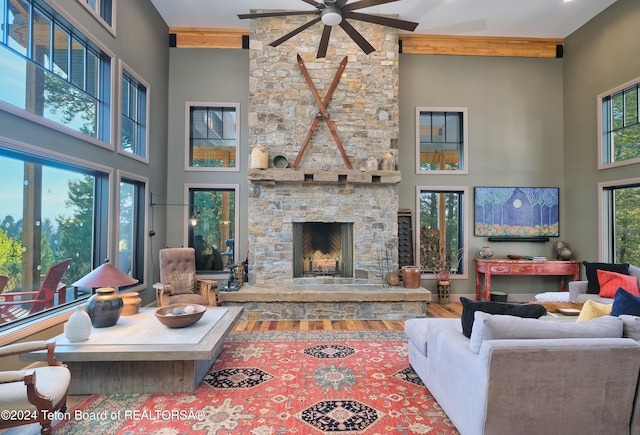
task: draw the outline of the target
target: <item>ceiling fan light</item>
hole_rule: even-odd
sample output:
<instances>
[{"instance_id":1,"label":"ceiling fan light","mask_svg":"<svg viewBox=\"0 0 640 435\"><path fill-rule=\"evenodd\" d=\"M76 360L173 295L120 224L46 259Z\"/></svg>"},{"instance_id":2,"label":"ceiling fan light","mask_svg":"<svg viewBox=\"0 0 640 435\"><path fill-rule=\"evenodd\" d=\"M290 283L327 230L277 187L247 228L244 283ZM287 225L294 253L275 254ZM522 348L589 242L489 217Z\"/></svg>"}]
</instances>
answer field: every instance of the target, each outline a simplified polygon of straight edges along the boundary
<instances>
[{"instance_id":1,"label":"ceiling fan light","mask_svg":"<svg viewBox=\"0 0 640 435\"><path fill-rule=\"evenodd\" d=\"M339 25L342 20L342 15L336 7L330 6L324 9L321 14L321 18L322 22L326 25L331 26Z\"/></svg>"}]
</instances>

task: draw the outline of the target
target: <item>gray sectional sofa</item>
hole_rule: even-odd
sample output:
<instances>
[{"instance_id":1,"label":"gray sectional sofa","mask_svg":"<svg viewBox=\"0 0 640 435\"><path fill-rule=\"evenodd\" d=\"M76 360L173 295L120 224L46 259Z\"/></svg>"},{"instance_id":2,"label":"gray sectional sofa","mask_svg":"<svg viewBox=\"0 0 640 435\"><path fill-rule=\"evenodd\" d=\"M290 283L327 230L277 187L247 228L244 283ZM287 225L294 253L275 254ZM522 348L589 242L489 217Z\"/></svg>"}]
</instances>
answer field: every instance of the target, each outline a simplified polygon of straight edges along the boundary
<instances>
[{"instance_id":1,"label":"gray sectional sofa","mask_svg":"<svg viewBox=\"0 0 640 435\"><path fill-rule=\"evenodd\" d=\"M604 303L613 303L613 298L603 298L596 294L588 294L587 292L588 280L582 280L580 281L572 281L568 283L569 295L569 301L586 301L587 299L591 299L597 302ZM640 268L633 265L629 265L629 274L637 278L639 287L640 287Z\"/></svg>"},{"instance_id":2,"label":"gray sectional sofa","mask_svg":"<svg viewBox=\"0 0 640 435\"><path fill-rule=\"evenodd\" d=\"M640 400L636 403L640 370L640 344L628 335L640 339L640 318L629 316L608 316L582 323L523 318L507 315L493 315L475 311L471 338L463 336L460 319L427 318L406 320L405 327L408 338L409 363L462 435L529 435L550 434L577 435L600 434L640 434Z\"/></svg>"}]
</instances>

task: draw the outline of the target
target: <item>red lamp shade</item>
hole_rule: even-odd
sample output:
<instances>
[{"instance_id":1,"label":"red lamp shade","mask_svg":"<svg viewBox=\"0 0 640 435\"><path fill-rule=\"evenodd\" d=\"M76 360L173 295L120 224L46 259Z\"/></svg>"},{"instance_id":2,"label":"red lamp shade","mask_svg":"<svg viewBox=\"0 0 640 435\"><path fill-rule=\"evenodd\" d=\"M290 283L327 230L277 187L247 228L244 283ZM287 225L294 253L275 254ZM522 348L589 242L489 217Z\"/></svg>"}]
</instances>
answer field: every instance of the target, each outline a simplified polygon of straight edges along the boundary
<instances>
[{"instance_id":1,"label":"red lamp shade","mask_svg":"<svg viewBox=\"0 0 640 435\"><path fill-rule=\"evenodd\" d=\"M124 273L109 263L107 259L104 264L101 265L71 285L75 287L88 287L92 288L103 287L118 287L130 285L137 283L138 280Z\"/></svg>"}]
</instances>

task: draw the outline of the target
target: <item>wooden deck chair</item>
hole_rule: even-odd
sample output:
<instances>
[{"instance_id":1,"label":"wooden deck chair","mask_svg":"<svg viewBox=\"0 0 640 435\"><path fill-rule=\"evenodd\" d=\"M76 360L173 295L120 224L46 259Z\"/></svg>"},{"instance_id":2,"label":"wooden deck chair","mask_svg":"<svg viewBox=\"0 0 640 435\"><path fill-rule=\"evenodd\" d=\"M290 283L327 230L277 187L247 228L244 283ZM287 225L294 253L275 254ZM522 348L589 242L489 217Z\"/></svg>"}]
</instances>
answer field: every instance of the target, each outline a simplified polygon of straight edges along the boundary
<instances>
[{"instance_id":1,"label":"wooden deck chair","mask_svg":"<svg viewBox=\"0 0 640 435\"><path fill-rule=\"evenodd\" d=\"M62 277L71 264L72 259L66 259L50 268L37 291L17 292L0 293L0 312L0 316L5 320L14 320L22 315L35 313L41 311L46 308L52 308L55 302L54 297L58 293L58 304L66 303L66 285L61 284ZM31 306L28 311L21 307L28 304ZM27 299L22 299L25 297L31 297Z\"/></svg>"}]
</instances>

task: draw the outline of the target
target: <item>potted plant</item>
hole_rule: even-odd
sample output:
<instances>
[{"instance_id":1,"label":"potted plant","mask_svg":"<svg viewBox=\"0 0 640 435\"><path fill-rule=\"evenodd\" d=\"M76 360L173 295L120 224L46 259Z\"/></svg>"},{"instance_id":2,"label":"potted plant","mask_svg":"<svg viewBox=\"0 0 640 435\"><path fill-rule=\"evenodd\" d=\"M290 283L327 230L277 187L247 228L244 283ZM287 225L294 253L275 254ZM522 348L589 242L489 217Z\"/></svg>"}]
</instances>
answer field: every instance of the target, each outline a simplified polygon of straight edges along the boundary
<instances>
[{"instance_id":1,"label":"potted plant","mask_svg":"<svg viewBox=\"0 0 640 435\"><path fill-rule=\"evenodd\" d=\"M442 304L448 304L450 292L450 279L452 274L456 272L461 261L464 248L461 248L454 252L446 250L444 246L440 246L438 250L430 253L421 257L423 270L432 272L437 282L439 303Z\"/></svg>"}]
</instances>

